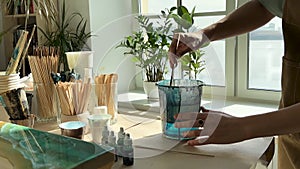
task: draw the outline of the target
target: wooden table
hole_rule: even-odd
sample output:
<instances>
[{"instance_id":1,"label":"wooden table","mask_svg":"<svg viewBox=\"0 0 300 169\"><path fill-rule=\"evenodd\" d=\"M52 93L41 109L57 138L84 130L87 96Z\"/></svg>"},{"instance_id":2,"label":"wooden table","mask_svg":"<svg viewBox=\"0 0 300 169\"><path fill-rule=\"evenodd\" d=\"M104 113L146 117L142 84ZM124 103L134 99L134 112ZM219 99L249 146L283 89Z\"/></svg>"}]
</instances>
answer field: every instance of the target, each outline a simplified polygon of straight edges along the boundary
<instances>
[{"instance_id":1,"label":"wooden table","mask_svg":"<svg viewBox=\"0 0 300 169\"><path fill-rule=\"evenodd\" d=\"M113 169L123 168L138 169L166 169L170 168L175 169L189 168L218 169L244 169L242 168L248 169L251 165L255 165L255 163L251 163L230 157L217 157L198 155L190 153L184 153L176 151L167 151L155 149L151 149L138 147L135 147L135 154L156 154L148 157L136 157L133 166L123 166L121 158L113 165ZM135 140L144 138L144 137L153 135L161 133L161 121L157 119L154 119L139 117L127 114L118 114L118 118L117 122L109 127L109 129L114 131L116 135L120 127L124 128L126 133L130 133L131 137ZM49 125L36 124L35 128L53 133L60 134L60 131L56 123ZM82 138L86 141L91 141L91 134L89 133Z\"/></svg>"}]
</instances>

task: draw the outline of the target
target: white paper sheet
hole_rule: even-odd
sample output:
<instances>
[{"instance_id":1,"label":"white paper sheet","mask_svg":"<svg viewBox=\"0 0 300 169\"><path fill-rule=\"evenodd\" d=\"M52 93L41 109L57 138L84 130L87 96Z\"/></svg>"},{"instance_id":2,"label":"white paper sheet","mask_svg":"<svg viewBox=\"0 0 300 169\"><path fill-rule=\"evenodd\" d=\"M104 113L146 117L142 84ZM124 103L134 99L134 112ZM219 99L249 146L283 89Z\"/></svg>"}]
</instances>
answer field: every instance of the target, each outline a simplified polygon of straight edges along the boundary
<instances>
[{"instance_id":1,"label":"white paper sheet","mask_svg":"<svg viewBox=\"0 0 300 169\"><path fill-rule=\"evenodd\" d=\"M155 150L162 150L160 154L166 151L173 151L177 152L204 156L209 157L219 157L234 158L240 160L244 160L250 162L256 162L261 156L267 148L271 141L272 141L272 137L259 138L248 140L242 142L231 144L214 144L199 146L194 147L186 145L185 143L177 140L173 140L163 137L162 134L158 134L140 139L134 140L134 146L138 148L150 149ZM154 152L158 153L160 151L149 151L148 154L146 150L142 152L144 153L136 154L137 158L151 157L152 156L159 155L154 153Z\"/></svg>"}]
</instances>

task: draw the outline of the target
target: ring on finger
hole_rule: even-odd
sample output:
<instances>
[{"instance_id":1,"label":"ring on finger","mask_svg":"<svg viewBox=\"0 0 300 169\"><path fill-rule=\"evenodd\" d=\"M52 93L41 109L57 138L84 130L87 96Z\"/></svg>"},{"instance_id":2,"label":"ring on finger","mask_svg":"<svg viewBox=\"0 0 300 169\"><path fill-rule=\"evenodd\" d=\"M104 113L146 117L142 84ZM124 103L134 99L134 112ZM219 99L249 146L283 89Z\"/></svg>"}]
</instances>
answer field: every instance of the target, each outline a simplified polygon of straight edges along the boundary
<instances>
[{"instance_id":1,"label":"ring on finger","mask_svg":"<svg viewBox=\"0 0 300 169\"><path fill-rule=\"evenodd\" d=\"M198 121L199 127L203 127L204 123L204 120L200 119Z\"/></svg>"}]
</instances>

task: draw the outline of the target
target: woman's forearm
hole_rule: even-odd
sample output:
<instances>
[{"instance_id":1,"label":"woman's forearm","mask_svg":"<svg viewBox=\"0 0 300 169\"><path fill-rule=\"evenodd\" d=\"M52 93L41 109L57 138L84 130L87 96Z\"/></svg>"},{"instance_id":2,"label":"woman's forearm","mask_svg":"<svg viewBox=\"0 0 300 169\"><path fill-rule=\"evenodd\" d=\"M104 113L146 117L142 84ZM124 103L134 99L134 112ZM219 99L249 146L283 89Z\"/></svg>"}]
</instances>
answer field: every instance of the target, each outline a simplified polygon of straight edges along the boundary
<instances>
[{"instance_id":1,"label":"woman's forearm","mask_svg":"<svg viewBox=\"0 0 300 169\"><path fill-rule=\"evenodd\" d=\"M203 32L211 41L223 39L234 36L249 32L258 28L262 26L271 20L274 16L273 14L272 14L263 6L256 0L252 0L242 6L216 23L211 25L207 27L202 30Z\"/></svg>"},{"instance_id":2,"label":"woman's forearm","mask_svg":"<svg viewBox=\"0 0 300 169\"><path fill-rule=\"evenodd\" d=\"M254 138L264 136L282 135L284 134L299 133L300 131L300 103L293 105L276 111L264 114L251 116L246 117L242 118L241 124L245 126L246 128L247 137L250 138Z\"/></svg>"}]
</instances>

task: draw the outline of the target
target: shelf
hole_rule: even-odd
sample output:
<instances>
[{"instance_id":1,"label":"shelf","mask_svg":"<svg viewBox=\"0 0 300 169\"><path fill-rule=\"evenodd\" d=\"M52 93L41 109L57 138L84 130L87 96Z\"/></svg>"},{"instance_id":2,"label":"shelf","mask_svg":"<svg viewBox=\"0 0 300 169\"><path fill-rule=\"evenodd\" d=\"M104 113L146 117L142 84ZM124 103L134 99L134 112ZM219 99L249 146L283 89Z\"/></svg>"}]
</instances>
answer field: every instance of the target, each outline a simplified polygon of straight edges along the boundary
<instances>
[{"instance_id":1,"label":"shelf","mask_svg":"<svg viewBox=\"0 0 300 169\"><path fill-rule=\"evenodd\" d=\"M24 18L28 15L26 14L19 14L15 15L5 15L6 18ZM30 14L28 16L30 17L34 17L38 15L35 13Z\"/></svg>"}]
</instances>

